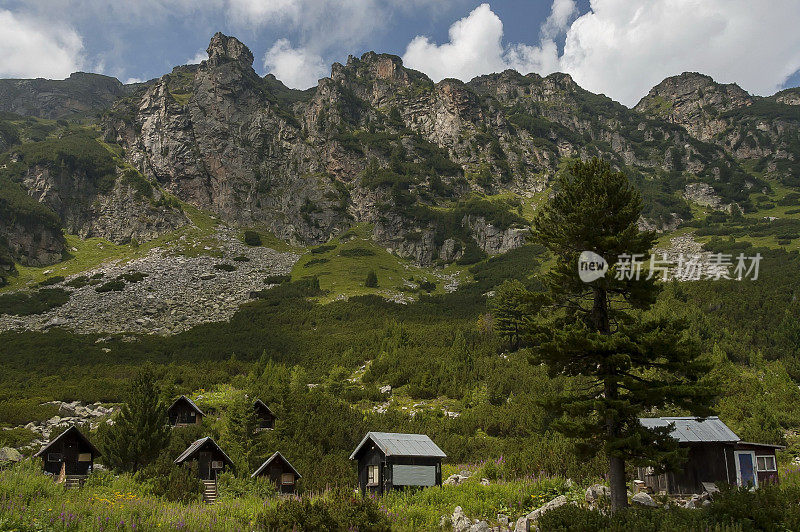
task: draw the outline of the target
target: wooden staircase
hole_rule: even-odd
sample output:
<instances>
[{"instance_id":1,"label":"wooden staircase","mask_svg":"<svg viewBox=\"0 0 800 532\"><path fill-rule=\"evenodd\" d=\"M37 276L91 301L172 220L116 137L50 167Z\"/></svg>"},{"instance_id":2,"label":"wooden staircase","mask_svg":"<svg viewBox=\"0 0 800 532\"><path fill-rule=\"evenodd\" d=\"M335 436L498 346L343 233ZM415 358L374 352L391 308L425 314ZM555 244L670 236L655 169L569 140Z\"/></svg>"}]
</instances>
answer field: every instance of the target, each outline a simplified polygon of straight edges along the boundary
<instances>
[{"instance_id":1,"label":"wooden staircase","mask_svg":"<svg viewBox=\"0 0 800 532\"><path fill-rule=\"evenodd\" d=\"M65 489L80 489L85 481L86 477L81 475L66 475L64 481L64 485Z\"/></svg>"},{"instance_id":2,"label":"wooden staircase","mask_svg":"<svg viewBox=\"0 0 800 532\"><path fill-rule=\"evenodd\" d=\"M204 487L203 499L205 503L211 504L215 503L217 496L217 488L215 480L202 480Z\"/></svg>"}]
</instances>

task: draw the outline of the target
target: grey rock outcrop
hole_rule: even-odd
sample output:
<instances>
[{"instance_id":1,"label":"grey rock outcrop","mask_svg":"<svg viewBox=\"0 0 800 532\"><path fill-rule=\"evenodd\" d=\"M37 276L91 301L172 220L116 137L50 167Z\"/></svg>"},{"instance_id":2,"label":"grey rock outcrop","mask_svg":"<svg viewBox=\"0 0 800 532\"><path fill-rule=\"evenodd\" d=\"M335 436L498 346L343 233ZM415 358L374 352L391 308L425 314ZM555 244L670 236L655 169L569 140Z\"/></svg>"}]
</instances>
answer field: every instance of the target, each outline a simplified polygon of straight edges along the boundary
<instances>
[{"instance_id":1,"label":"grey rock outcrop","mask_svg":"<svg viewBox=\"0 0 800 532\"><path fill-rule=\"evenodd\" d=\"M92 73L76 72L64 80L28 79L0 79L0 110L26 116L54 119L65 117L88 115L103 110L128 93L129 89L115 78Z\"/></svg>"},{"instance_id":2,"label":"grey rock outcrop","mask_svg":"<svg viewBox=\"0 0 800 532\"><path fill-rule=\"evenodd\" d=\"M537 520L545 513L551 510L559 507L568 504L567 496L561 495L550 501L541 507L518 519L516 523L514 531L517 532L527 532L531 530Z\"/></svg>"},{"instance_id":3,"label":"grey rock outcrop","mask_svg":"<svg viewBox=\"0 0 800 532\"><path fill-rule=\"evenodd\" d=\"M67 232L86 238L101 237L116 243L127 243L134 239L140 242L145 242L189 223L188 219L180 209L167 203L161 203L163 194L159 189L148 184L147 192L143 194L126 176L131 174L123 173L115 177L113 187L108 191L102 190L85 174L64 169L55 170L39 165L29 168L21 183L29 195L55 212Z\"/></svg>"}]
</instances>

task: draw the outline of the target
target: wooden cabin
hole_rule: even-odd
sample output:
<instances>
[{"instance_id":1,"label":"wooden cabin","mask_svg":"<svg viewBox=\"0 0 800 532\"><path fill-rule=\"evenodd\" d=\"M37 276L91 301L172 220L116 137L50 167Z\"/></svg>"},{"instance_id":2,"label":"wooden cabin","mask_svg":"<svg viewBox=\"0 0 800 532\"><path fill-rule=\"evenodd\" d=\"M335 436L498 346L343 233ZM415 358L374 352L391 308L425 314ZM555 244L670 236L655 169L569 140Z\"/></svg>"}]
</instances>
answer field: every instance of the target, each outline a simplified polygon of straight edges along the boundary
<instances>
[{"instance_id":1,"label":"wooden cabin","mask_svg":"<svg viewBox=\"0 0 800 532\"><path fill-rule=\"evenodd\" d=\"M43 470L47 473L58 476L59 481L63 480L70 481L77 480L81 481L92 471L94 459L100 456L100 452L77 427L71 426L37 452L34 456L43 458Z\"/></svg>"},{"instance_id":2,"label":"wooden cabin","mask_svg":"<svg viewBox=\"0 0 800 532\"><path fill-rule=\"evenodd\" d=\"M716 485L722 483L743 486L751 485L756 487L769 482L778 482L776 451L784 447L777 445L744 442L717 417L701 419L689 417L640 418L644 427L655 428L673 425L670 435L677 440L682 447L688 448L688 458L679 471L654 474L652 468L637 468L637 478L654 493L664 492L670 494L695 494L715 489Z\"/></svg>"},{"instance_id":3,"label":"wooden cabin","mask_svg":"<svg viewBox=\"0 0 800 532\"><path fill-rule=\"evenodd\" d=\"M362 493L371 492L379 494L389 490L411 486L441 486L441 461L446 455L427 435L377 432L369 432L361 441L349 458L358 462L358 482Z\"/></svg>"},{"instance_id":4,"label":"wooden cabin","mask_svg":"<svg viewBox=\"0 0 800 532\"><path fill-rule=\"evenodd\" d=\"M193 425L201 423L202 419L205 415L192 400L183 395L175 400L168 409L168 414L169 424L174 427Z\"/></svg>"},{"instance_id":5,"label":"wooden cabin","mask_svg":"<svg viewBox=\"0 0 800 532\"><path fill-rule=\"evenodd\" d=\"M302 477L297 471L280 452L276 452L271 456L251 475L251 479L259 477L266 478L273 482L280 493L294 493L297 481Z\"/></svg>"},{"instance_id":6,"label":"wooden cabin","mask_svg":"<svg viewBox=\"0 0 800 532\"><path fill-rule=\"evenodd\" d=\"M211 437L204 437L193 442L179 457L175 459L174 463L179 465L190 462L197 462L198 477L202 480L216 480L218 474L229 469L233 469L233 462Z\"/></svg>"},{"instance_id":7,"label":"wooden cabin","mask_svg":"<svg viewBox=\"0 0 800 532\"><path fill-rule=\"evenodd\" d=\"M257 430L262 430L273 429L276 417L265 403L258 398L253 405L255 416L258 423Z\"/></svg>"}]
</instances>

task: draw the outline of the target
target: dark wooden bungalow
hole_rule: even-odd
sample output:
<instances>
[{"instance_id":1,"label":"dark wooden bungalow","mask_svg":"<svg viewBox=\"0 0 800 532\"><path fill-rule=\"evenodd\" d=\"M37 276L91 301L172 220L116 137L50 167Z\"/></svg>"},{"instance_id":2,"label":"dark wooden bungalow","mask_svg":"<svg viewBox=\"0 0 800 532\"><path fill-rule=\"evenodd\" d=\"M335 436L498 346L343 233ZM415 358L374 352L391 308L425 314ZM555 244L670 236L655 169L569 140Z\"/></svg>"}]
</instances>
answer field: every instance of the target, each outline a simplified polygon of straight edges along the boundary
<instances>
[{"instance_id":1,"label":"dark wooden bungalow","mask_svg":"<svg viewBox=\"0 0 800 532\"><path fill-rule=\"evenodd\" d=\"M273 429L276 417L265 403L259 399L254 402L253 406L258 425L257 430Z\"/></svg>"},{"instance_id":2,"label":"dark wooden bungalow","mask_svg":"<svg viewBox=\"0 0 800 532\"><path fill-rule=\"evenodd\" d=\"M358 461L358 476L359 486L362 492L382 493L393 489L411 486L441 486L441 461L446 455L427 435L394 433L369 432L358 445L349 458Z\"/></svg>"},{"instance_id":3,"label":"dark wooden bungalow","mask_svg":"<svg viewBox=\"0 0 800 532\"><path fill-rule=\"evenodd\" d=\"M44 471L64 479L71 477L85 477L92 471L94 459L100 456L100 452L77 427L71 426L37 452L34 456L42 458Z\"/></svg>"},{"instance_id":4,"label":"dark wooden bungalow","mask_svg":"<svg viewBox=\"0 0 800 532\"><path fill-rule=\"evenodd\" d=\"M275 452L272 456L265 461L251 476L252 479L258 477L267 478L275 484L280 493L294 493L297 481L302 477L297 471L280 452Z\"/></svg>"},{"instance_id":5,"label":"dark wooden bungalow","mask_svg":"<svg viewBox=\"0 0 800 532\"><path fill-rule=\"evenodd\" d=\"M174 463L178 465L195 461L197 465L198 478L202 480L216 480L218 474L229 469L233 469L233 462L227 455L214 441L211 437L206 437L197 440L190 445L179 457L175 459Z\"/></svg>"},{"instance_id":6,"label":"dark wooden bungalow","mask_svg":"<svg viewBox=\"0 0 800 532\"><path fill-rule=\"evenodd\" d=\"M169 424L173 426L184 426L200 424L205 414L202 412L192 400L183 395L175 400L168 409Z\"/></svg>"},{"instance_id":7,"label":"dark wooden bungalow","mask_svg":"<svg viewBox=\"0 0 800 532\"><path fill-rule=\"evenodd\" d=\"M778 482L776 451L783 446L744 442L717 417L701 419L690 417L665 417L661 418L644 418L640 420L643 425L652 428L673 425L670 435L683 447L688 448L688 458L680 470L656 475L651 468L637 468L637 476L653 493L665 492L671 494L694 494L713 489L716 484L728 484L742 486L752 485L757 486L770 482Z\"/></svg>"}]
</instances>

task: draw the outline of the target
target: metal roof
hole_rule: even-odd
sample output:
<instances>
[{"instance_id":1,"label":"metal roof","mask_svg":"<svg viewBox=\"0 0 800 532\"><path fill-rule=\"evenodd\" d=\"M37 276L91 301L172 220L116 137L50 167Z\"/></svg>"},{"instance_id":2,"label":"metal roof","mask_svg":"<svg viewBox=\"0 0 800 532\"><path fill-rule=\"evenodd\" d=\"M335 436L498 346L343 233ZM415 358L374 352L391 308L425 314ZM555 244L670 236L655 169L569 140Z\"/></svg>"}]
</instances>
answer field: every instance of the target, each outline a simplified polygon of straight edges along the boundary
<instances>
[{"instance_id":1,"label":"metal roof","mask_svg":"<svg viewBox=\"0 0 800 532\"><path fill-rule=\"evenodd\" d=\"M268 467L270 463L277 458L280 458L294 473L298 479L302 477L286 458L279 452L276 451L273 455L264 462L251 476L251 478L254 478L260 474L264 470Z\"/></svg>"},{"instance_id":2,"label":"metal roof","mask_svg":"<svg viewBox=\"0 0 800 532\"><path fill-rule=\"evenodd\" d=\"M52 446L62 438L66 437L70 433L74 432L80 440L81 439L90 448L94 456L96 457L101 455L100 451L85 437L77 427L73 425L68 428L58 436L43 447L34 455L36 457L41 456Z\"/></svg>"},{"instance_id":3,"label":"metal roof","mask_svg":"<svg viewBox=\"0 0 800 532\"><path fill-rule=\"evenodd\" d=\"M737 442L741 439L717 417L713 416L708 418L680 417L640 418L642 425L648 428L666 427L671 423L675 423L670 435L681 443L706 442Z\"/></svg>"},{"instance_id":4,"label":"metal roof","mask_svg":"<svg viewBox=\"0 0 800 532\"><path fill-rule=\"evenodd\" d=\"M182 395L173 402L167 410L172 410L172 408L182 400L184 400L198 413L202 416L206 416L193 401L189 398L184 395Z\"/></svg>"},{"instance_id":5,"label":"metal roof","mask_svg":"<svg viewBox=\"0 0 800 532\"><path fill-rule=\"evenodd\" d=\"M176 464L180 464L189 459L202 448L204 444L209 443L222 454L231 466L233 465L233 461L228 456L216 443L211 437L204 437L193 442L174 462Z\"/></svg>"},{"instance_id":6,"label":"metal roof","mask_svg":"<svg viewBox=\"0 0 800 532\"><path fill-rule=\"evenodd\" d=\"M354 459L356 455L368 440L373 441L381 450L386 456L442 457L446 457L446 455L427 435L419 434L388 433L380 432L368 432L350 456L350 459Z\"/></svg>"}]
</instances>

